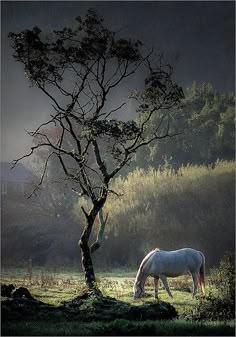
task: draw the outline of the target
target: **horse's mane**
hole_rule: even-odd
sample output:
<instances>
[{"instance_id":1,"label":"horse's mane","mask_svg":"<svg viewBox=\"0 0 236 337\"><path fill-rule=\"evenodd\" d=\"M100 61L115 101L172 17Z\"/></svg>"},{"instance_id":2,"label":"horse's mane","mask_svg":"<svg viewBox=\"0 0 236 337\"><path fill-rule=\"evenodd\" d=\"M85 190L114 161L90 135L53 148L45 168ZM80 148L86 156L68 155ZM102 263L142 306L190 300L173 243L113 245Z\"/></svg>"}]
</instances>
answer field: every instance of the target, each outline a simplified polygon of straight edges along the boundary
<instances>
[{"instance_id":1,"label":"horse's mane","mask_svg":"<svg viewBox=\"0 0 236 337\"><path fill-rule=\"evenodd\" d=\"M155 248L155 249L151 251L151 252L147 254L145 258L143 259L139 268L139 272L140 272L144 269L143 268L147 261L155 252L160 251L160 250L159 248Z\"/></svg>"}]
</instances>

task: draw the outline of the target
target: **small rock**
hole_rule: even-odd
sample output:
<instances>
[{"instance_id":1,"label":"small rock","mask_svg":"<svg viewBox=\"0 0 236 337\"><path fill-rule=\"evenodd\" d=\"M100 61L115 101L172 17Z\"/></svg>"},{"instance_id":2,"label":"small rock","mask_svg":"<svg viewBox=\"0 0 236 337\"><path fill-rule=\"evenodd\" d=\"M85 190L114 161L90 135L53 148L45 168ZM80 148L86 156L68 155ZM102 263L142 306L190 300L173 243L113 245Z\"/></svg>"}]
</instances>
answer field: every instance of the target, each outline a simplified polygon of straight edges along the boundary
<instances>
[{"instance_id":1,"label":"small rock","mask_svg":"<svg viewBox=\"0 0 236 337\"><path fill-rule=\"evenodd\" d=\"M15 288L16 287L12 284L8 284L10 285L3 284L2 286L1 284L1 296L6 297L12 297L12 293Z\"/></svg>"},{"instance_id":2,"label":"small rock","mask_svg":"<svg viewBox=\"0 0 236 337\"><path fill-rule=\"evenodd\" d=\"M34 299L27 288L23 287L20 287L13 290L12 295L13 298L26 298L31 300L35 300Z\"/></svg>"}]
</instances>

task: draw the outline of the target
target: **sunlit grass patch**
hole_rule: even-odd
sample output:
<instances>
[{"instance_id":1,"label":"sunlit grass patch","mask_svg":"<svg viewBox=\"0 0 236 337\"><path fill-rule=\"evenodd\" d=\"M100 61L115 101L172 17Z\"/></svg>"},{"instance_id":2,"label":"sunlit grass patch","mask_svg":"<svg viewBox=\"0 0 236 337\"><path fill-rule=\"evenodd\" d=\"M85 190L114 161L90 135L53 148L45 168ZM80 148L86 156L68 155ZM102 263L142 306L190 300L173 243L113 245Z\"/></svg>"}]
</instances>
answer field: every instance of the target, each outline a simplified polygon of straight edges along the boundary
<instances>
[{"instance_id":1,"label":"sunlit grass patch","mask_svg":"<svg viewBox=\"0 0 236 337\"><path fill-rule=\"evenodd\" d=\"M3 269L1 283L11 284L12 283L18 286L23 286L27 287L33 296L40 301L50 304L58 305L65 301L78 295L84 290L85 283L83 274L69 271L55 271L51 272L43 269L37 268L33 269L33 276L31 280L26 278L24 269ZM133 286L135 278L135 272L125 273L124 271L123 276L119 269L118 274L114 273L97 273L97 281L99 287L105 296L109 296L134 305L139 305L147 303L152 303L156 301L154 297L154 283L153 278L149 277L146 282L145 293L147 297L143 297L138 300L133 300ZM178 312L180 317L188 316L192 311L197 302L197 299L193 299L190 291L192 288L192 280L190 276L183 276L173 279L169 278L169 283L173 296L173 300L169 297L161 282L159 285L159 299L173 304ZM198 296L201 296L200 291Z\"/></svg>"}]
</instances>

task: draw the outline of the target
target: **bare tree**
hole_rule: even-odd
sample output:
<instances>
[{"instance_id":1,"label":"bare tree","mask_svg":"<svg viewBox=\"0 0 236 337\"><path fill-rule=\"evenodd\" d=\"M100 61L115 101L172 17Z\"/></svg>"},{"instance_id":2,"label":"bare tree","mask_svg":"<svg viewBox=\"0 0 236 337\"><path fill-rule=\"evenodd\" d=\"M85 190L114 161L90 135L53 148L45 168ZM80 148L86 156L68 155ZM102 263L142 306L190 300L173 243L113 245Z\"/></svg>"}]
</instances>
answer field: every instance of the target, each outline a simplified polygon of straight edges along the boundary
<instances>
[{"instance_id":1,"label":"bare tree","mask_svg":"<svg viewBox=\"0 0 236 337\"><path fill-rule=\"evenodd\" d=\"M43 147L49 148L42 176L38 186L42 184L49 161L53 155L57 158L67 178L80 188L80 193L88 198L91 202L91 209L81 208L87 221L79 241L86 283L90 289L95 289L95 275L91 255L100 245L102 235L107 218L103 219L100 212L100 221L101 225L96 242L90 247L89 242L95 219L104 206L109 193L115 192L110 190L109 186L112 179L123 167L129 164L138 149L149 144L154 141L173 136L170 132L170 112L172 108L178 106L183 96L182 88L172 81L173 68L160 55L154 67L152 60L154 56L153 52L144 47L141 42L119 37L120 32L114 32L104 26L103 19L98 16L94 10L90 9L84 18L78 17L75 28L63 28L45 36L38 27L18 33L9 33L14 53L13 57L24 65L25 73L32 85L36 86L51 99L55 112L48 121L42 124L33 132L28 132L38 142L31 149L29 153L14 161L14 165L20 160L30 156ZM125 110L126 101L114 105L111 95L112 91L118 95L122 84L139 70L145 78L143 89L139 91L133 91L129 96L137 101L137 120L121 120L121 112ZM159 124L152 134L145 132L155 113L159 113L160 119ZM52 138L47 131L47 127L55 127L57 135Z\"/></svg>"}]
</instances>

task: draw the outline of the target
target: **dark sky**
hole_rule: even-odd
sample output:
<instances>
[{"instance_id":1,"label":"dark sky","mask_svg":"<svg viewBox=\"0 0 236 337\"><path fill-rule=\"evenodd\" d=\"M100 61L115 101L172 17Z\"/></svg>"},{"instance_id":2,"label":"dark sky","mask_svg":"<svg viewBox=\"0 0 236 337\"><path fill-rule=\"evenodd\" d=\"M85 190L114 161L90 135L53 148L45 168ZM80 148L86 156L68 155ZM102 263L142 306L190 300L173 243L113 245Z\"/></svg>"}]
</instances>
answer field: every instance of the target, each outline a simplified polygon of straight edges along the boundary
<instances>
[{"instance_id":1,"label":"dark sky","mask_svg":"<svg viewBox=\"0 0 236 337\"><path fill-rule=\"evenodd\" d=\"M174 60L176 55L180 56L175 63L178 83L185 87L190 85L195 80L199 82L211 82L219 91L233 91L235 75L234 64L235 39L234 32L235 18L234 1L131 1L127 2L99 1L94 2L90 1L28 1L24 2L2 1L2 79L2 161L10 161L26 152L30 141L24 133L24 128L32 130L40 123L44 121L52 110L50 102L35 88L29 88L25 79L22 66L11 58L11 51L7 36L10 31L16 32L37 25L42 29L49 30L65 26L71 26L78 15L84 15L89 8L93 7L104 17L105 23L113 29L119 29L122 25L124 37L138 38L146 44L164 52L170 60Z\"/></svg>"}]
</instances>

